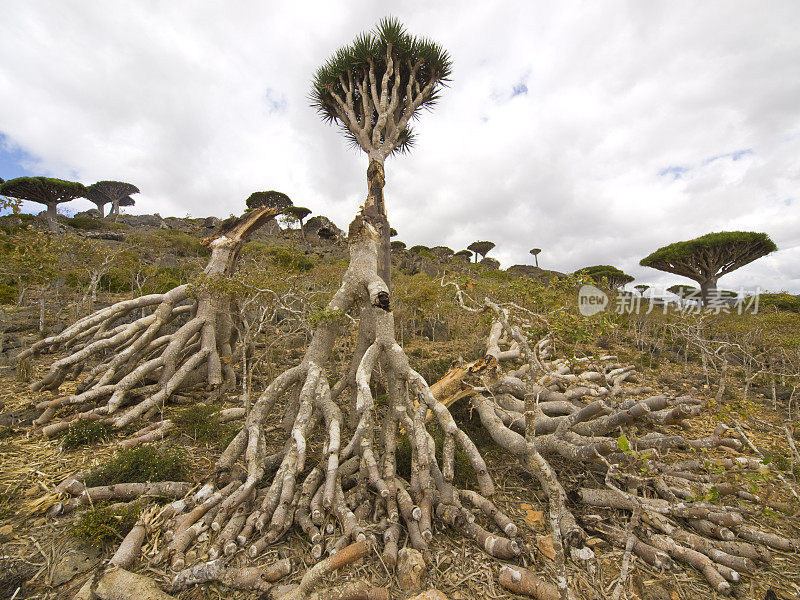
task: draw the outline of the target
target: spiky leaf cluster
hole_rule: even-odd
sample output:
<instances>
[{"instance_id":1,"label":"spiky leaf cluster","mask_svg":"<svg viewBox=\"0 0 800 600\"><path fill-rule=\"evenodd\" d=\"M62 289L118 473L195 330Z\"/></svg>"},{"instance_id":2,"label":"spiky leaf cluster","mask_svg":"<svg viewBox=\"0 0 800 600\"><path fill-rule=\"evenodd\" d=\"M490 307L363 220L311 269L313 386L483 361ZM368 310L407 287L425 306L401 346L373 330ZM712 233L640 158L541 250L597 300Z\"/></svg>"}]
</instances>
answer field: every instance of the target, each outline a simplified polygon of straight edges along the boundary
<instances>
[{"instance_id":1,"label":"spiky leaf cluster","mask_svg":"<svg viewBox=\"0 0 800 600\"><path fill-rule=\"evenodd\" d=\"M88 188L77 182L45 177L20 177L4 182L0 187L0 195L6 196L21 200L25 200L50 206L70 201L77 198L86 197Z\"/></svg>"},{"instance_id":2,"label":"spiky leaf cluster","mask_svg":"<svg viewBox=\"0 0 800 600\"><path fill-rule=\"evenodd\" d=\"M641 266L647 266L693 279L701 283L724 275L776 250L777 246L766 233L754 232L733 231L707 234L695 239L675 243L662 247L640 261Z\"/></svg>"},{"instance_id":3,"label":"spiky leaf cluster","mask_svg":"<svg viewBox=\"0 0 800 600\"><path fill-rule=\"evenodd\" d=\"M451 59L442 46L428 39L415 37L409 34L397 19L389 17L381 20L373 31L360 34L350 44L339 49L315 74L310 95L312 106L316 108L325 121L337 123L351 143L371 155L377 153L383 158L395 152L405 152L413 145L414 134L408 122L416 119L423 108L432 108L438 100L439 91L449 80L452 68Z\"/></svg>"}]
</instances>

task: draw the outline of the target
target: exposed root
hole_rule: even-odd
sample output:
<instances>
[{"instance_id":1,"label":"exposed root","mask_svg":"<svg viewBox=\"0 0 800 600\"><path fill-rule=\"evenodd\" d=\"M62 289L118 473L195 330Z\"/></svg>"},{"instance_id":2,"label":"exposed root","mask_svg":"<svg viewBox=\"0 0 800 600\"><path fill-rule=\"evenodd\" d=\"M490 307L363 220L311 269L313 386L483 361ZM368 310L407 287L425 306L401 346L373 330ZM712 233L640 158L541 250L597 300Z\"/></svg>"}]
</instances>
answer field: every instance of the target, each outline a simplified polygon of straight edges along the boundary
<instances>
[{"instance_id":1,"label":"exposed root","mask_svg":"<svg viewBox=\"0 0 800 600\"><path fill-rule=\"evenodd\" d=\"M213 253L204 272L206 279L198 286L181 285L163 294L154 294L124 301L102 309L78 321L59 334L39 341L20 355L20 361L44 353L67 350L69 354L53 363L46 375L32 384L31 389L57 391L67 378L76 378L88 368L75 393L42 402L37 406L42 412L34 422L47 435L53 435L67 428L71 422L80 419L103 421L120 428L164 404L177 390L201 384L214 390L223 385L235 385L235 376L231 363L238 332L232 317L236 314L230 295L214 286L220 278L230 276L235 269L241 247L251 233L277 214L275 210L262 207L246 214L203 242Z\"/></svg>"}]
</instances>

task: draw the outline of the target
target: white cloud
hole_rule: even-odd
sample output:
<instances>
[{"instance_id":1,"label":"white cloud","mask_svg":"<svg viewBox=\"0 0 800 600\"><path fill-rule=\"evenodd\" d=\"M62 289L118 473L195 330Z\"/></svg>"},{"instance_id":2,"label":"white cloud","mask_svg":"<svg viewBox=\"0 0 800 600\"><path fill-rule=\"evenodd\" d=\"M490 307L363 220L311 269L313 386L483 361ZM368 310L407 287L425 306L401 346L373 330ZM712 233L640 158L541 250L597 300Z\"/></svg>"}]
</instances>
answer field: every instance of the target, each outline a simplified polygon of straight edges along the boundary
<instances>
[{"instance_id":1,"label":"white cloud","mask_svg":"<svg viewBox=\"0 0 800 600\"><path fill-rule=\"evenodd\" d=\"M445 244L457 250L480 238L498 243L492 254L505 265L531 262L528 249L541 246L540 265L566 271L597 263L615 264L645 282L674 283L678 278L638 266L638 260L662 244L732 228L769 232L781 250L722 279L724 287L756 286L800 292L800 165L800 119L798 114L800 43L795 31L800 5L790 0L771 2L768 9L756 2L653 3L625 2L547 4L509 1L483 4L400 2L391 9L413 32L434 38L450 51L454 61L453 81L433 113L421 115L417 148L410 155L388 159L386 196L392 223L406 243ZM384 16L384 8L364 0L348 4L241 1L121 2L28 0L6 8L0 46L0 133L35 159L42 173L90 182L100 179L130 180L142 190L135 211L194 216L237 214L251 191L275 188L345 227L365 195L365 157L349 148L334 127L323 124L307 103L312 73L333 51Z\"/></svg>"}]
</instances>

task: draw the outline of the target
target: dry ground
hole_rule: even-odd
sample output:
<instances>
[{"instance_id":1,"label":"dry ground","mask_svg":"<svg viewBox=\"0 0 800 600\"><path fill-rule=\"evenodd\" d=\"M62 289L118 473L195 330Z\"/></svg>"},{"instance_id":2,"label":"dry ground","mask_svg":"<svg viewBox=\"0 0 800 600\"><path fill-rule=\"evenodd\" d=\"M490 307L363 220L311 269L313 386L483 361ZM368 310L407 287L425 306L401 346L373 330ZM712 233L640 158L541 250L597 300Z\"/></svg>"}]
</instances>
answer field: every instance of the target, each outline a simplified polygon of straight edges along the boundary
<instances>
[{"instance_id":1,"label":"dry ground","mask_svg":"<svg viewBox=\"0 0 800 600\"><path fill-rule=\"evenodd\" d=\"M0 525L10 525L0 537L0 598L70 598L88 576L94 553L70 534L77 514L51 520L42 514L54 501L51 491L66 475L105 461L116 452L111 443L63 451L59 439L47 440L32 434L32 428L13 426L0 441ZM519 524L525 548L519 562L548 579L554 580L553 562L547 558L547 520L541 517L547 507L534 479L479 432L476 417L467 428L483 448L498 488L496 504ZM431 547L433 559L425 582L445 592L451 598L514 598L496 582L501 562L486 555L472 542L456 532L439 528ZM721 404L692 423L691 438L709 434L719 420L736 414L756 445L764 451L789 456L788 446L778 431L739 414L746 409L761 420L778 426L780 419L764 398L760 404L744 404L735 385L729 384L730 390ZM635 559L623 598L645 600L687 600L718 597L695 570L663 574ZM567 561L571 586L585 599L609 597L618 579L622 552L595 538L589 538L597 558L591 562ZM800 555L774 552L774 561L756 577L746 577L735 587L734 597L760 599L772 588L780 599L800 598ZM645 373L647 382L659 391L713 398L700 373L681 364L668 363ZM50 393L31 393L10 366L0 368L0 401L6 405L0 412L27 411ZM188 453L193 479L199 482L210 471L219 449L201 444L184 433L172 433L162 443L182 446ZM337 583L360 577L392 590L392 598L403 598L392 575L376 556L337 575ZM256 560L261 564L289 555L307 563L309 545L298 533L293 533ZM769 514L762 515L756 522L759 528L796 538L800 537L800 524L795 516ZM235 592L217 584L183 591L179 599L256 598L254 593ZM567 470L555 460L562 479L580 482L596 477L589 471ZM166 584L170 578L166 571L150 568L146 560L138 561L135 568ZM602 516L624 528L629 516L622 512L601 511ZM795 502L786 490L774 485L772 498ZM109 558L117 542L98 548L97 557ZM731 456L724 448L708 453L708 458ZM46 358L32 366L39 374L52 359ZM225 406L236 406L240 400L233 396L221 400ZM784 475L793 486L800 467L795 465L795 472ZM298 569L281 583L297 580L304 569ZM161 540L150 541L144 551L151 553ZM471 419L466 409L460 409L457 418ZM670 456L676 461L688 456L673 451ZM272 437L276 446L282 443L279 430ZM71 568L76 576L64 582ZM437 356L436 348L432 348L429 356ZM263 382L256 382L256 389L261 389Z\"/></svg>"}]
</instances>

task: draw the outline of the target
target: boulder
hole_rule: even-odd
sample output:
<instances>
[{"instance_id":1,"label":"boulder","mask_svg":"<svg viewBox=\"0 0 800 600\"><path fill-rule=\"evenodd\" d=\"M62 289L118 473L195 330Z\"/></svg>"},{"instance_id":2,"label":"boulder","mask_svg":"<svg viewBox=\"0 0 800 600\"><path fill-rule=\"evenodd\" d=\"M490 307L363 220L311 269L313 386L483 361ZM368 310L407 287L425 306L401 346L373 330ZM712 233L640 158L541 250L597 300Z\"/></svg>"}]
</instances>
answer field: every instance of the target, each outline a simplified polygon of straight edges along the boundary
<instances>
[{"instance_id":1,"label":"boulder","mask_svg":"<svg viewBox=\"0 0 800 600\"><path fill-rule=\"evenodd\" d=\"M320 215L311 218L306 222L303 228L306 234L316 235L322 239L333 240L342 239L345 233L335 225L331 220L324 216Z\"/></svg>"},{"instance_id":2,"label":"boulder","mask_svg":"<svg viewBox=\"0 0 800 600\"><path fill-rule=\"evenodd\" d=\"M121 232L115 231L90 231L85 233L85 237L91 239L117 241L121 242L125 240L125 234Z\"/></svg>"},{"instance_id":3,"label":"boulder","mask_svg":"<svg viewBox=\"0 0 800 600\"><path fill-rule=\"evenodd\" d=\"M560 279L566 277L566 275L557 271L545 270L532 265L513 265L507 269L507 272L515 275L524 276L532 279L536 279L542 281L550 281L554 279Z\"/></svg>"},{"instance_id":4,"label":"boulder","mask_svg":"<svg viewBox=\"0 0 800 600\"><path fill-rule=\"evenodd\" d=\"M135 228L150 227L160 229L164 229L168 228L163 218L157 213L150 215L120 215L117 219L117 221Z\"/></svg>"},{"instance_id":5,"label":"boulder","mask_svg":"<svg viewBox=\"0 0 800 600\"><path fill-rule=\"evenodd\" d=\"M206 228L216 228L220 226L221 222L219 218L212 216L204 218L203 225Z\"/></svg>"},{"instance_id":6,"label":"boulder","mask_svg":"<svg viewBox=\"0 0 800 600\"><path fill-rule=\"evenodd\" d=\"M99 209L88 209L88 210L76 213L74 217L78 218L83 217L87 218L98 219L102 218Z\"/></svg>"}]
</instances>

